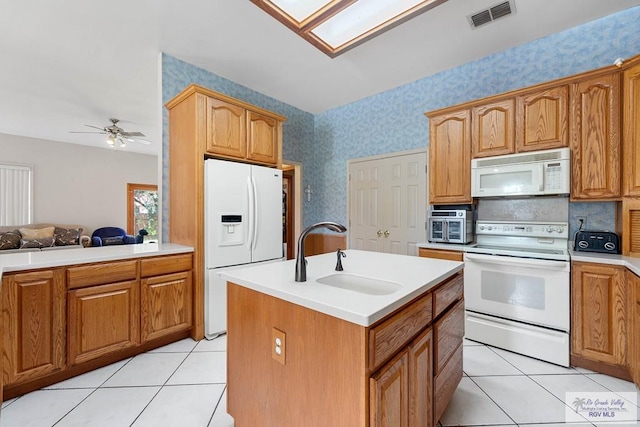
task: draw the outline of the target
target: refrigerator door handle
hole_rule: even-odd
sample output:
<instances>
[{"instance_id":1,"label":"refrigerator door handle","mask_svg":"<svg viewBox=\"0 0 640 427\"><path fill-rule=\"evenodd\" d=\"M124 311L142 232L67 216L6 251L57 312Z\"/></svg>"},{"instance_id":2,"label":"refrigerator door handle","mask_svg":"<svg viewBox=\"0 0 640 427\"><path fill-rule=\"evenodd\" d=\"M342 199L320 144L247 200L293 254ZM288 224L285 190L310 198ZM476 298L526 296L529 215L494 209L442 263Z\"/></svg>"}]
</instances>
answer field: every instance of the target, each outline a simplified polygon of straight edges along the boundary
<instances>
[{"instance_id":1,"label":"refrigerator door handle","mask_svg":"<svg viewBox=\"0 0 640 427\"><path fill-rule=\"evenodd\" d=\"M256 219L254 215L254 188L253 183L251 177L247 177L247 195L249 207L247 215L249 219L248 228L247 245L250 250L253 248L254 240L254 233L255 223Z\"/></svg>"},{"instance_id":2,"label":"refrigerator door handle","mask_svg":"<svg viewBox=\"0 0 640 427\"><path fill-rule=\"evenodd\" d=\"M253 206L252 212L251 214L253 218L252 248L252 250L255 250L257 243L259 233L258 224L259 212L258 193L257 195L258 190L254 176L252 174L251 179L252 186Z\"/></svg>"}]
</instances>

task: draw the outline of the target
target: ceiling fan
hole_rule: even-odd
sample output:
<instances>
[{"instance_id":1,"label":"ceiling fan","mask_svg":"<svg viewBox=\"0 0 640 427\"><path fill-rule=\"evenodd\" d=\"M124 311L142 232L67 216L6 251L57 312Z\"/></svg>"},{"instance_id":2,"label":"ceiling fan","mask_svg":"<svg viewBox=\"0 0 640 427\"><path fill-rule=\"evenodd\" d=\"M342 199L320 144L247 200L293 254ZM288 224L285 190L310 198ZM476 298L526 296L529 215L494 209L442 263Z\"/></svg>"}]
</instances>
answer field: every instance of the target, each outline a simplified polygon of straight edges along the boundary
<instances>
[{"instance_id":1,"label":"ceiling fan","mask_svg":"<svg viewBox=\"0 0 640 427\"><path fill-rule=\"evenodd\" d=\"M117 142L119 147L125 147L127 142L132 142L141 143L147 145L152 144L148 141L140 139L138 138L147 136L141 132L127 132L116 124L121 120L114 118L109 118L112 124L105 127L101 127L85 124L85 126L99 130L99 132L79 131L70 131L70 133L91 133L107 135L106 143L115 148Z\"/></svg>"}]
</instances>

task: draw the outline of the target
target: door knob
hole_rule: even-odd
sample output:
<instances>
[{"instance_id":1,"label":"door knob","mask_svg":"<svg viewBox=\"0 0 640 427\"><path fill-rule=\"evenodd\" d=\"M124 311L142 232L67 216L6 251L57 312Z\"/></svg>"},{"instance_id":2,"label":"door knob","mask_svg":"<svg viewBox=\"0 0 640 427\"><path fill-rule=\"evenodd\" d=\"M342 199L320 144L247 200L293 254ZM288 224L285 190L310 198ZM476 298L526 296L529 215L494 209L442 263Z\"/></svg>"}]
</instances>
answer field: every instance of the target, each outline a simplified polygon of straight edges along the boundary
<instances>
[{"instance_id":1,"label":"door knob","mask_svg":"<svg viewBox=\"0 0 640 427\"><path fill-rule=\"evenodd\" d=\"M390 234L391 233L387 230L383 233L385 237L388 237Z\"/></svg>"},{"instance_id":2,"label":"door knob","mask_svg":"<svg viewBox=\"0 0 640 427\"><path fill-rule=\"evenodd\" d=\"M378 230L377 233L378 237L381 237L383 233L381 230Z\"/></svg>"}]
</instances>

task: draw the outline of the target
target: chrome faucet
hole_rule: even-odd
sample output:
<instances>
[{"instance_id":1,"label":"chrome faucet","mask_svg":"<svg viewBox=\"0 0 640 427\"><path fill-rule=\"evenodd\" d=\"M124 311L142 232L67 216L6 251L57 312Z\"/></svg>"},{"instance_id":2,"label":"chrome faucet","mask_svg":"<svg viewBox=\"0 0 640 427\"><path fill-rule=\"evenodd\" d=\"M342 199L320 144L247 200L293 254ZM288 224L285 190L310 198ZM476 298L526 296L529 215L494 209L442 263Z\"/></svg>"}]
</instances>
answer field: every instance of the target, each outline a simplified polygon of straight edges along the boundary
<instances>
[{"instance_id":1,"label":"chrome faucet","mask_svg":"<svg viewBox=\"0 0 640 427\"><path fill-rule=\"evenodd\" d=\"M298 239L298 246L295 273L295 282L306 282L306 263L304 246L307 235L312 231L319 228L326 228L333 231L343 233L347 231L346 227L338 223L332 222L319 222L308 227L301 233Z\"/></svg>"}]
</instances>

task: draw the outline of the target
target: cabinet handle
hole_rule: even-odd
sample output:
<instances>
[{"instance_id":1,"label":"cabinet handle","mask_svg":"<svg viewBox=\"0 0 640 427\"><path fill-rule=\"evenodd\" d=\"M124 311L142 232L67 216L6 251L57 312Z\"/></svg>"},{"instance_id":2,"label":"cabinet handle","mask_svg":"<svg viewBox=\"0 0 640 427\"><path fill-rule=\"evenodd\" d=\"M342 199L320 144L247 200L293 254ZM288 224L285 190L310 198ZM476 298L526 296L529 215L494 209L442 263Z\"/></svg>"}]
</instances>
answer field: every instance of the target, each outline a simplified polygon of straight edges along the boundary
<instances>
[{"instance_id":1,"label":"cabinet handle","mask_svg":"<svg viewBox=\"0 0 640 427\"><path fill-rule=\"evenodd\" d=\"M381 230L378 230L377 233L378 237L381 237L383 233Z\"/></svg>"},{"instance_id":2,"label":"cabinet handle","mask_svg":"<svg viewBox=\"0 0 640 427\"><path fill-rule=\"evenodd\" d=\"M389 236L390 234L390 233L387 229L384 233L385 238Z\"/></svg>"}]
</instances>

